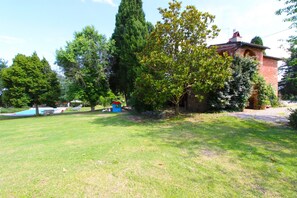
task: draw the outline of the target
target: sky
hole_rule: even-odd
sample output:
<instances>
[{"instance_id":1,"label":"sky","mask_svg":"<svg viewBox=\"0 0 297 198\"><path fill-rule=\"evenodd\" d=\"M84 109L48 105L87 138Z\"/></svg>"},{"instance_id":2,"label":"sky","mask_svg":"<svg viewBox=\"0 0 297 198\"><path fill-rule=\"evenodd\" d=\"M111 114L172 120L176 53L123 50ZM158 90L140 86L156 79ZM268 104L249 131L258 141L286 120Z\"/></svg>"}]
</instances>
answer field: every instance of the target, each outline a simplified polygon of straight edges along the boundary
<instances>
[{"instance_id":1,"label":"sky","mask_svg":"<svg viewBox=\"0 0 297 198\"><path fill-rule=\"evenodd\" d=\"M55 63L55 56L56 50L65 47L67 41L73 40L73 33L81 30L88 25L93 25L99 32L109 38L111 37L115 26L115 16L117 13L120 0L0 0L0 6L1 10L0 15L0 58L7 60L9 65L12 65L12 60L18 53L29 55L36 51L39 57L43 57L47 59L54 70L59 71L59 67ZM216 16L214 23L222 30L216 39L209 41L209 44L224 43L231 37L234 30L239 31L244 42L250 42L253 37L258 36L262 37L265 46L271 47L266 51L267 55L279 57L288 57L286 39L295 32L287 27L291 24L283 22L284 16L275 16L275 11L286 6L277 0L182 0L182 6L193 5L199 10L203 12L208 12ZM155 23L161 20L161 16L158 11L159 6L163 8L168 7L169 0L143 0L143 9L146 16L146 20Z\"/></svg>"}]
</instances>

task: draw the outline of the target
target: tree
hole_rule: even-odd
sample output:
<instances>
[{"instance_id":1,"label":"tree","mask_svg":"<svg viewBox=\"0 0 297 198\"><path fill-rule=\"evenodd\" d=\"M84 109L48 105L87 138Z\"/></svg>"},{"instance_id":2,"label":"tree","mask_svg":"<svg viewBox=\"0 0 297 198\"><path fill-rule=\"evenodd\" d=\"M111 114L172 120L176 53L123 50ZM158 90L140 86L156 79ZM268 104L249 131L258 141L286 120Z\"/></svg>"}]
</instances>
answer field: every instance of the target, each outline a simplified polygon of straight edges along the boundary
<instances>
[{"instance_id":1,"label":"tree","mask_svg":"<svg viewBox=\"0 0 297 198\"><path fill-rule=\"evenodd\" d=\"M261 37L257 36L255 36L251 41L252 44L255 44L263 46L263 41Z\"/></svg>"},{"instance_id":2,"label":"tree","mask_svg":"<svg viewBox=\"0 0 297 198\"><path fill-rule=\"evenodd\" d=\"M142 8L142 0L122 0L120 4L118 12L116 16L116 20L115 29L112 38L115 42L115 47L114 59L112 67L112 74L110 80L111 87L114 93L120 92L124 94L126 101L128 97L129 98L134 88L134 84L136 77L136 71L140 64L137 59L136 54L140 52L145 44L146 39L149 33L153 28L152 24L145 21L145 15Z\"/></svg>"},{"instance_id":3,"label":"tree","mask_svg":"<svg viewBox=\"0 0 297 198\"><path fill-rule=\"evenodd\" d=\"M70 42L67 42L65 49L57 50L56 54L57 64L63 69L65 76L75 84L82 92L82 98L89 102L91 107L91 111L94 111L97 103L101 95L105 95L109 89L107 72L108 70L110 55L113 49L113 42L106 39L106 37L98 33L93 26L87 26L80 32L76 32L74 35L74 40Z\"/></svg>"},{"instance_id":4,"label":"tree","mask_svg":"<svg viewBox=\"0 0 297 198\"><path fill-rule=\"evenodd\" d=\"M19 54L13 59L13 63L11 67L4 69L1 74L3 81L4 87L8 89L7 91L7 96L11 104L17 107L26 106L30 104L34 104L36 108L36 115L39 115L38 105L49 102L51 104L58 99L59 89L60 89L56 73L52 71L48 62L43 58L41 61L35 52L34 52L32 56L27 56Z\"/></svg>"},{"instance_id":5,"label":"tree","mask_svg":"<svg viewBox=\"0 0 297 198\"><path fill-rule=\"evenodd\" d=\"M225 83L223 88L215 91L210 94L210 98L209 102L212 109L217 110L239 111L243 111L250 96L251 96L251 92L253 85L253 79L257 72L258 63L252 59L239 57L234 57L231 67L232 69L232 78L228 79Z\"/></svg>"},{"instance_id":6,"label":"tree","mask_svg":"<svg viewBox=\"0 0 297 198\"><path fill-rule=\"evenodd\" d=\"M0 106L3 106L3 88L4 90L3 83L1 77L1 71L9 66L7 66L7 61L3 60L5 59L0 59Z\"/></svg>"},{"instance_id":7,"label":"tree","mask_svg":"<svg viewBox=\"0 0 297 198\"><path fill-rule=\"evenodd\" d=\"M142 65L142 69L139 76L136 81L135 97L142 101L144 105L154 104L157 106L167 101L172 102L175 106L175 113L179 115L179 105L182 98L186 93L190 91L194 92L197 98L201 98L205 93L222 86L226 80L230 75L230 66L232 58L225 54L221 56L217 53L215 45L208 47L206 43L207 39L212 39L217 36L219 31L216 25L211 25L214 20L214 16L208 13L203 13L199 11L193 6L187 6L185 10L181 11L181 2L174 0L168 4L170 8L158 9L162 16L162 21L158 23L149 38L146 46L140 57Z\"/></svg>"},{"instance_id":8,"label":"tree","mask_svg":"<svg viewBox=\"0 0 297 198\"><path fill-rule=\"evenodd\" d=\"M297 15L296 17L297 11L297 0L278 0L280 1L284 1L286 6L287 7L277 10L276 13L277 15L286 14L287 18L284 20L287 22L291 22L291 27L297 27Z\"/></svg>"},{"instance_id":9,"label":"tree","mask_svg":"<svg viewBox=\"0 0 297 198\"><path fill-rule=\"evenodd\" d=\"M290 46L289 50L291 53L290 57L285 60L285 65L282 66L282 70L284 71L284 74L279 84L279 90L281 94L283 99L296 100L297 100L297 50L296 43L297 45L297 40L291 40L290 42Z\"/></svg>"},{"instance_id":10,"label":"tree","mask_svg":"<svg viewBox=\"0 0 297 198\"><path fill-rule=\"evenodd\" d=\"M285 60L285 64L281 68L284 72L283 78L279 84L280 93L281 93L283 98L286 99L292 99L296 100L297 98L297 46L296 48L297 41L297 37L295 36L291 36L288 40L290 46L288 50L290 52L290 56L289 58ZM286 7L278 10L276 13L277 15L286 14L287 18L284 20L291 23L291 28L296 28L297 26L297 0L291 0L289 1L285 1Z\"/></svg>"},{"instance_id":11,"label":"tree","mask_svg":"<svg viewBox=\"0 0 297 198\"><path fill-rule=\"evenodd\" d=\"M71 101L75 99L82 100L83 98L83 90L76 84L72 81L66 77L62 75L59 75L58 78L61 85L61 93L60 98L59 98L61 102L67 102Z\"/></svg>"}]
</instances>

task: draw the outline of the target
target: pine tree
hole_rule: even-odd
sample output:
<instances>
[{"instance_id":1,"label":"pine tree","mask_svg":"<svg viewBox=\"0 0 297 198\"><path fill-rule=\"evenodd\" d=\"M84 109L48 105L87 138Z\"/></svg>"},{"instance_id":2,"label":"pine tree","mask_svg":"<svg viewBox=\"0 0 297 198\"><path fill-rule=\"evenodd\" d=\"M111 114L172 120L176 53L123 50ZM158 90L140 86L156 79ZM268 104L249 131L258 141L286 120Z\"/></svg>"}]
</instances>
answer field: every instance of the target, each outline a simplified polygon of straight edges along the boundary
<instances>
[{"instance_id":1,"label":"pine tree","mask_svg":"<svg viewBox=\"0 0 297 198\"><path fill-rule=\"evenodd\" d=\"M289 49L288 50L290 53L290 57L284 61L287 63L280 69L284 70L284 75L280 83L279 84L279 88L280 92L282 95L283 99L291 99L296 100L297 98L297 46L296 48L297 42L297 36L293 35L287 40L290 45ZM291 0L289 1L281 0L285 3L286 7L278 10L276 14L280 15L285 13L286 17L285 21L291 23L290 27L296 29L297 27L297 0Z\"/></svg>"},{"instance_id":2,"label":"pine tree","mask_svg":"<svg viewBox=\"0 0 297 198\"><path fill-rule=\"evenodd\" d=\"M20 107L34 104L36 108L36 115L39 115L38 105L43 104L47 104L51 105L55 103L58 99L60 92L60 85L58 81L56 73L52 71L50 66L47 60L39 58L35 51L32 56L28 56L20 54L16 55L11 66L7 68L2 70L1 75L3 82L3 86L7 89L6 96L9 101L9 103L16 107Z\"/></svg>"},{"instance_id":3,"label":"pine tree","mask_svg":"<svg viewBox=\"0 0 297 198\"><path fill-rule=\"evenodd\" d=\"M151 28L145 20L145 15L142 8L142 0L122 0L116 17L116 21L115 28L112 38L115 42L116 49L114 55L112 70L112 73L110 79L110 85L114 92L120 92L124 94L126 99L128 98L133 90L134 84L136 77L136 71L140 64L137 59L136 54L142 50L145 43L146 38L148 35Z\"/></svg>"},{"instance_id":4,"label":"pine tree","mask_svg":"<svg viewBox=\"0 0 297 198\"><path fill-rule=\"evenodd\" d=\"M291 45L289 49L288 49L291 54L291 56L287 59L285 60L286 64L280 69L284 70L284 74L282 79L280 83L279 82L280 93L282 94L282 98L285 99L289 99L296 100L297 98L297 48L295 47L297 42L297 39L292 40L292 38L290 41Z\"/></svg>"}]
</instances>

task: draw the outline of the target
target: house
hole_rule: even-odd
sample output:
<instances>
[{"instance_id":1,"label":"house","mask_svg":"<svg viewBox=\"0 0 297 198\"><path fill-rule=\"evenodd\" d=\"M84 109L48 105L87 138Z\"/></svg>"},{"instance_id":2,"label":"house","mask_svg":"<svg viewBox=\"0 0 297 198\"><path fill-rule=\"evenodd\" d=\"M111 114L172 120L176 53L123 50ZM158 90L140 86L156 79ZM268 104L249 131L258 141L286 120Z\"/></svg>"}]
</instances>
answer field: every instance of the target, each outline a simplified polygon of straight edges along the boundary
<instances>
[{"instance_id":1,"label":"house","mask_svg":"<svg viewBox=\"0 0 297 198\"><path fill-rule=\"evenodd\" d=\"M221 44L217 44L218 50L218 54L222 54L225 52L232 56L237 55L237 56L248 57L252 57L259 62L259 71L260 75L262 75L267 83L272 85L275 91L276 96L278 94L277 89L278 91L278 61L283 60L281 59L276 57L268 56L265 54L265 50L270 48L265 46L244 42L243 42L239 32L234 32L233 37L229 39L229 42Z\"/></svg>"},{"instance_id":2,"label":"house","mask_svg":"<svg viewBox=\"0 0 297 198\"><path fill-rule=\"evenodd\" d=\"M216 44L217 48L219 54L222 54L226 52L231 56L251 57L259 62L259 72L264 78L267 83L272 85L275 91L276 96L278 93L278 62L282 59L275 57L265 55L265 50L270 48L265 46L244 42L243 42L239 32L234 32L233 36L231 37L227 43L220 44ZM193 94L189 94L185 97L185 101L184 105L187 110L198 112L203 112L208 109L207 104L207 97L203 102L198 102ZM255 94L253 93L250 99L250 103L249 107L253 109L256 105L254 100Z\"/></svg>"}]
</instances>

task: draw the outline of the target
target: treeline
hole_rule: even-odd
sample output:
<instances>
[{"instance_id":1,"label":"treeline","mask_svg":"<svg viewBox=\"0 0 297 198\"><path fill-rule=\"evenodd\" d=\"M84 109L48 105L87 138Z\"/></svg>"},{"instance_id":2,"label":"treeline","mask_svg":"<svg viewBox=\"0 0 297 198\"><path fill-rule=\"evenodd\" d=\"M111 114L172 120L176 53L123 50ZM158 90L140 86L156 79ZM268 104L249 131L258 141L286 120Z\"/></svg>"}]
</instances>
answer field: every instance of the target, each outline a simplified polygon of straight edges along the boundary
<instances>
[{"instance_id":1,"label":"treeline","mask_svg":"<svg viewBox=\"0 0 297 198\"><path fill-rule=\"evenodd\" d=\"M63 75L59 76L51 70L47 61L38 57L36 53L31 56L18 55L14 58L12 66L8 67L5 61L1 61L1 75L0 84L2 92L1 97L2 104L15 106L44 104L49 105L55 105L57 101L61 102L76 99L84 100L90 105L92 112L99 101L107 101L106 98L113 99L118 95L122 95L127 104L141 111L162 109L169 104L174 106L176 114L180 112L179 107L184 96L190 92L198 99L202 99L207 95L211 95L213 99L209 101L209 105L216 109L242 110L246 103L252 87L256 84L252 80L256 74L256 62L236 57L234 59L226 54L222 55L218 54L215 46L208 47L207 40L217 37L219 33L219 28L213 24L215 17L211 14L198 11L193 5L182 8L182 3L175 0L171 1L168 8L158 9L163 18L155 26L145 20L145 15L142 8L142 0L122 0L117 13L114 32L109 40L92 26L88 26L75 33L72 41L68 41L65 47L56 50L56 63L63 70ZM241 76L237 75L238 70Z\"/></svg>"}]
</instances>

